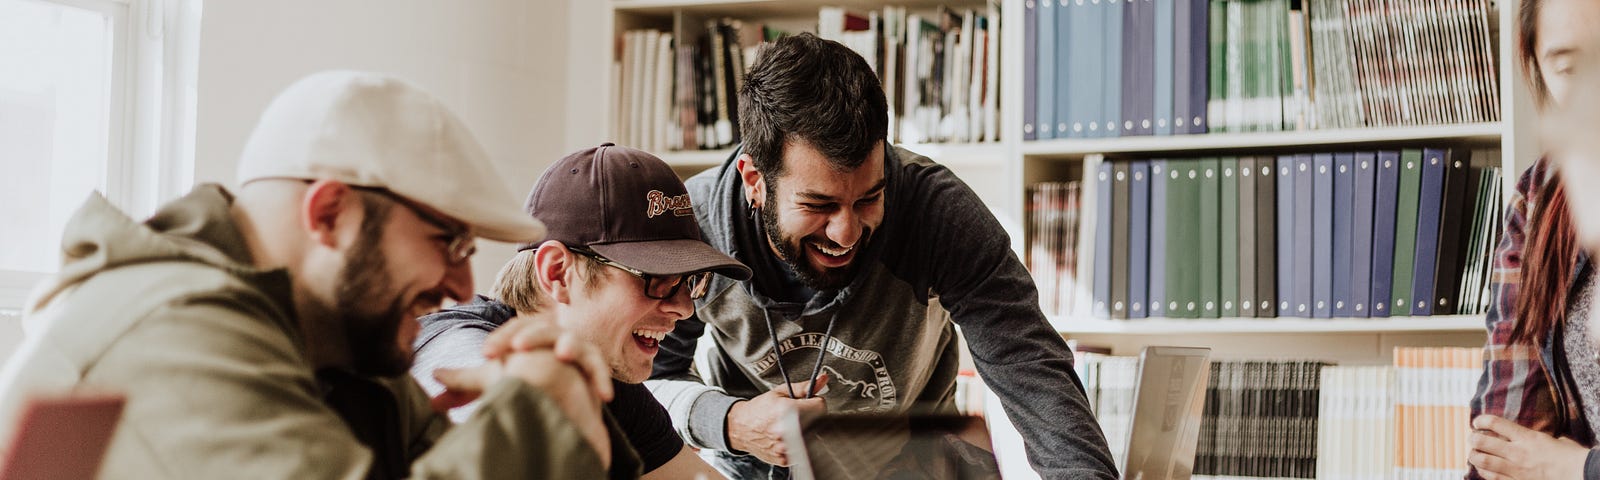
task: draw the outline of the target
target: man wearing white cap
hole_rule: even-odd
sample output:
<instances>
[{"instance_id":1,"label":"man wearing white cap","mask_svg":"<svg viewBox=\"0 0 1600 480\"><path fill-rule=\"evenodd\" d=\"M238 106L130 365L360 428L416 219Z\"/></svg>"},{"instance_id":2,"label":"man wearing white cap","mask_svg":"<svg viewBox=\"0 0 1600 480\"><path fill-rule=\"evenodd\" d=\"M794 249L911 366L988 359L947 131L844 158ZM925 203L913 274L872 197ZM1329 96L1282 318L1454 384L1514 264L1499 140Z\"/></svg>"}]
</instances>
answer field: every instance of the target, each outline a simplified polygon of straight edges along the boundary
<instances>
[{"instance_id":1,"label":"man wearing white cap","mask_svg":"<svg viewBox=\"0 0 1600 480\"><path fill-rule=\"evenodd\" d=\"M240 159L238 190L203 184L139 224L95 194L75 215L64 232L62 269L36 291L24 321L28 339L0 373L0 415L7 420L25 394L84 385L121 391L128 401L101 472L134 478L391 478L407 476L463 478L597 478L607 470L637 476L637 460L628 449L613 450L615 430L600 419L600 402L612 395L607 368L593 347L556 327L510 329L492 340L524 347L471 369L441 371L436 375L447 391L432 402L407 374L417 316L435 310L446 297L462 301L472 298L470 265L474 236L516 243L541 239L544 227L521 212L482 150L458 119L435 98L409 83L377 74L328 71L302 79L283 92L264 112ZM455 426L435 411L476 398L482 405L471 418Z\"/></svg>"}]
</instances>

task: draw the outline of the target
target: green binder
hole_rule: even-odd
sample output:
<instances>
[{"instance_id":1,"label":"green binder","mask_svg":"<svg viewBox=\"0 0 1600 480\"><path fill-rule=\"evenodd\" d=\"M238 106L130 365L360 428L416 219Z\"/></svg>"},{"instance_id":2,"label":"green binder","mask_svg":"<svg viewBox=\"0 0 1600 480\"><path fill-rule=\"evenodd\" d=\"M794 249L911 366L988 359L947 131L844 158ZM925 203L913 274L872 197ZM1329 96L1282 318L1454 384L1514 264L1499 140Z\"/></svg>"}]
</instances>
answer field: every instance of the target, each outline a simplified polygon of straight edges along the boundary
<instances>
[{"instance_id":1,"label":"green binder","mask_svg":"<svg viewBox=\"0 0 1600 480\"><path fill-rule=\"evenodd\" d=\"M1407 315L1409 309L1399 307L1410 304L1413 280L1419 199L1422 153L1421 149L1406 149L1401 151L1399 183L1396 212L1395 245L1393 266L1391 316Z\"/></svg>"},{"instance_id":2,"label":"green binder","mask_svg":"<svg viewBox=\"0 0 1600 480\"><path fill-rule=\"evenodd\" d=\"M1220 303L1220 316L1225 317L1240 317L1236 301L1239 297L1240 276L1239 251L1239 231L1238 227L1239 213L1238 204L1239 198L1238 157L1224 157L1219 160L1220 181L1219 202L1220 238L1219 251L1220 283L1218 288Z\"/></svg>"},{"instance_id":3,"label":"green binder","mask_svg":"<svg viewBox=\"0 0 1600 480\"><path fill-rule=\"evenodd\" d=\"M1221 312L1220 279L1221 247L1220 220L1221 208L1219 204L1222 172L1219 167L1220 163L1216 157L1200 159L1198 167L1199 173L1198 199L1197 206L1199 211L1198 252L1200 258L1199 271L1199 294L1200 316L1206 318L1218 318Z\"/></svg>"},{"instance_id":4,"label":"green binder","mask_svg":"<svg viewBox=\"0 0 1600 480\"><path fill-rule=\"evenodd\" d=\"M1201 281L1200 270L1200 257L1197 253L1200 226L1198 202L1199 198L1198 160L1170 160L1168 170L1166 283L1168 304L1167 315L1174 318L1198 318L1201 311L1198 304L1198 293Z\"/></svg>"}]
</instances>

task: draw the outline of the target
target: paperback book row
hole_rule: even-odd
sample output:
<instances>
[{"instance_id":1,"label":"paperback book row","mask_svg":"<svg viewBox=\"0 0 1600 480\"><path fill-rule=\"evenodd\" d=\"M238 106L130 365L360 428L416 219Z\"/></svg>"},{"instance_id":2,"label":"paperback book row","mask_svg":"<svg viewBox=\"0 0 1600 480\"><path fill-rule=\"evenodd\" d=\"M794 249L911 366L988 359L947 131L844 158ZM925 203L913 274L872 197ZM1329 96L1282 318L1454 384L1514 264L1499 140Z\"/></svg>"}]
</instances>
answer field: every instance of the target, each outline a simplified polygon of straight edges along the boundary
<instances>
[{"instance_id":1,"label":"paperback book row","mask_svg":"<svg viewBox=\"0 0 1600 480\"><path fill-rule=\"evenodd\" d=\"M999 97L1000 19L999 0L991 0L984 8L959 10L943 7L920 13L893 6L862 14L835 7L819 8L817 36L840 42L862 56L877 75L889 104L889 141L900 143L956 142L996 142L999 137ZM706 21L704 30L679 33L690 38L677 38L671 33L645 29L625 31L620 40L614 68L618 82L616 119L617 138L650 151L713 149L727 148L739 142L737 94L763 43L777 40L788 33L763 23L724 18Z\"/></svg>"},{"instance_id":2,"label":"paperback book row","mask_svg":"<svg viewBox=\"0 0 1600 480\"><path fill-rule=\"evenodd\" d=\"M1501 201L1497 151L1440 148L1377 151L1100 162L1092 167L1092 190L1075 183L1037 185L1030 201L1029 262L1041 292L1041 305L1048 313L1123 319L1154 317L1189 318L1273 317L1342 318L1476 314L1487 309L1489 264L1500 229ZM1086 194L1092 199L1093 211L1083 209Z\"/></svg>"},{"instance_id":3,"label":"paperback book row","mask_svg":"<svg viewBox=\"0 0 1600 480\"><path fill-rule=\"evenodd\" d=\"M1024 139L1083 138L1488 122L1499 120L1496 14L1489 0L1028 0L1024 2Z\"/></svg>"},{"instance_id":4,"label":"paperback book row","mask_svg":"<svg viewBox=\"0 0 1600 480\"><path fill-rule=\"evenodd\" d=\"M1461 478L1465 472L1470 428L1468 407L1481 371L1482 357L1479 349L1396 347L1394 366L1337 366L1315 361L1212 361L1196 448L1194 478L1228 479L1235 478L1402 479ZM1079 352L1075 367L1085 386L1087 397L1120 466L1132 427L1139 358Z\"/></svg>"}]
</instances>

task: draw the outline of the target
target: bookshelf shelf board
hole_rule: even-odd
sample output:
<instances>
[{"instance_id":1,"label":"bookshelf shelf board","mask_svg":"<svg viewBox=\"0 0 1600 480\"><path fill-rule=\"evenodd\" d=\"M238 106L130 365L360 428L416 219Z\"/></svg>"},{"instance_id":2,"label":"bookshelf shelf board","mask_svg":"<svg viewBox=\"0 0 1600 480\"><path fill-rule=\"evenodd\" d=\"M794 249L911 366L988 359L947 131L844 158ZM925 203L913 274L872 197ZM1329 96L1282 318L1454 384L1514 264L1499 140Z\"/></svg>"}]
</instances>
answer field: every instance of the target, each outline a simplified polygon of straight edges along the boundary
<instances>
[{"instance_id":1,"label":"bookshelf shelf board","mask_svg":"<svg viewBox=\"0 0 1600 480\"><path fill-rule=\"evenodd\" d=\"M1483 331L1485 327L1483 315L1450 315L1426 317L1360 318L1316 319L1292 318L1163 319L1142 319L1118 320L1082 317L1051 316L1051 323L1059 332L1067 334L1109 334L1144 335L1250 333L1350 333Z\"/></svg>"},{"instance_id":2,"label":"bookshelf shelf board","mask_svg":"<svg viewBox=\"0 0 1600 480\"><path fill-rule=\"evenodd\" d=\"M905 144L897 145L912 152L926 156L943 165L1004 165L1010 156L1003 143L991 142L984 143L941 143Z\"/></svg>"},{"instance_id":3,"label":"bookshelf shelf board","mask_svg":"<svg viewBox=\"0 0 1600 480\"><path fill-rule=\"evenodd\" d=\"M1391 142L1406 142L1440 140L1499 143L1504 131L1504 125L1499 122L1470 124L1271 132L1260 132L1159 136L1146 136L1090 139L1064 139L1023 142L1021 148L1023 155L1041 158L1064 158L1081 157L1088 154L1120 154L1290 147L1314 146L1355 145Z\"/></svg>"},{"instance_id":4,"label":"bookshelf shelf board","mask_svg":"<svg viewBox=\"0 0 1600 480\"><path fill-rule=\"evenodd\" d=\"M677 167L706 167L720 165L732 153L733 149L720 149L718 150L694 150L672 151L657 153L657 156L670 166Z\"/></svg>"},{"instance_id":5,"label":"bookshelf shelf board","mask_svg":"<svg viewBox=\"0 0 1600 480\"><path fill-rule=\"evenodd\" d=\"M931 143L899 145L913 152L927 156L940 164L951 165L1004 165L1009 155L1003 143L956 143L944 144ZM732 148L713 150L689 150L661 152L656 155L666 163L675 167L708 167L722 164L733 152Z\"/></svg>"},{"instance_id":6,"label":"bookshelf shelf board","mask_svg":"<svg viewBox=\"0 0 1600 480\"><path fill-rule=\"evenodd\" d=\"M830 6L842 7L851 11L864 13L881 9L886 3L879 0L612 0L615 11L652 15L669 15L676 10L690 10L702 15L728 16L738 18L789 17L809 17L815 19L819 7ZM900 0L892 3L914 9L933 8L943 5L983 5L982 0Z\"/></svg>"}]
</instances>

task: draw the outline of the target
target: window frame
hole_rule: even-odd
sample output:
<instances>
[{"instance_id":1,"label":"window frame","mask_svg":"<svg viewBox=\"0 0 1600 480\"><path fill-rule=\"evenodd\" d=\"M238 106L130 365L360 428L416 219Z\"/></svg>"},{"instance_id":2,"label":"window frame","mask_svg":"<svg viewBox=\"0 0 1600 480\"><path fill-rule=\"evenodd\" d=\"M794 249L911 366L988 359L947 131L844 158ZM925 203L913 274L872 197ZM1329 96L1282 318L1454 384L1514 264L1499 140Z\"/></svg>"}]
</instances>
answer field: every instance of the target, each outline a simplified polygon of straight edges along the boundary
<instances>
[{"instance_id":1,"label":"window frame","mask_svg":"<svg viewBox=\"0 0 1600 480\"><path fill-rule=\"evenodd\" d=\"M194 183L195 106L201 0L21 0L77 8L104 14L112 21L112 44L111 81L104 191L108 200L137 219L152 214L161 203L185 193ZM52 274L0 269L0 312L25 309L31 291Z\"/></svg>"}]
</instances>

